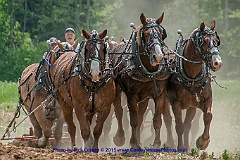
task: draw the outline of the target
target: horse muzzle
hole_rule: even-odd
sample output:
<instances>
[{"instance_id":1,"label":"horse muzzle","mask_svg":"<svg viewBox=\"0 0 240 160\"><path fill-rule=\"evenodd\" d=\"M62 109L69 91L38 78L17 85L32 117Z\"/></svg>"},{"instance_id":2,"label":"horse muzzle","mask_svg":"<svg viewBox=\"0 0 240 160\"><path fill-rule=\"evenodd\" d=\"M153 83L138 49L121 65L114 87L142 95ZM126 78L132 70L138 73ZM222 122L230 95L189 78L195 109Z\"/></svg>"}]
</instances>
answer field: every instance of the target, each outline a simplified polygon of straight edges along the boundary
<instances>
[{"instance_id":1,"label":"horse muzzle","mask_svg":"<svg viewBox=\"0 0 240 160\"><path fill-rule=\"evenodd\" d=\"M92 81L95 82L99 82L100 78L99 75L92 75Z\"/></svg>"},{"instance_id":2,"label":"horse muzzle","mask_svg":"<svg viewBox=\"0 0 240 160\"><path fill-rule=\"evenodd\" d=\"M154 52L150 53L152 54L150 58L151 65L153 66L157 66L159 63L160 65L160 63L164 56L162 52L161 48L159 44L155 44L154 47Z\"/></svg>"},{"instance_id":3,"label":"horse muzzle","mask_svg":"<svg viewBox=\"0 0 240 160\"><path fill-rule=\"evenodd\" d=\"M213 55L212 58L212 70L215 71L221 70L220 69L222 65L222 61L220 56L218 55Z\"/></svg>"}]
</instances>

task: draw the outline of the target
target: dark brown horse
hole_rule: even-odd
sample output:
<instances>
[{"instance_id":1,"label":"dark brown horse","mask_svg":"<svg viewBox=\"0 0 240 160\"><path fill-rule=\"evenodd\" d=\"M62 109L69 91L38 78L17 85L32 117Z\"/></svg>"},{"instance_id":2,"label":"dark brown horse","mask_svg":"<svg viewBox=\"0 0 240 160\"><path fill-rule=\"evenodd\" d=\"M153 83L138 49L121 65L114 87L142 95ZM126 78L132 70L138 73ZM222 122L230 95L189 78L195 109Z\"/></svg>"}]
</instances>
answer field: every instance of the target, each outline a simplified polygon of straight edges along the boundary
<instances>
[{"instance_id":1,"label":"dark brown horse","mask_svg":"<svg viewBox=\"0 0 240 160\"><path fill-rule=\"evenodd\" d=\"M65 120L68 125L68 131L70 135L72 147L76 145L75 139L76 127L73 121L73 108L80 125L81 134L84 141L85 148L92 149L91 151L98 152L98 141L102 131L103 125L110 111L110 109L115 97L115 86L108 63L109 63L107 50L105 42L103 38L107 35L107 29L98 34L96 30L93 30L91 34L84 30L82 30L82 34L85 38L80 53L70 52L61 56L54 65L55 69L53 71L52 75L54 79L54 84L57 90L56 94L60 105L62 108ZM92 141L92 132L90 129L90 125L95 114L97 114L97 120L93 131L94 141Z\"/></svg>"},{"instance_id":2,"label":"dark brown horse","mask_svg":"<svg viewBox=\"0 0 240 160\"><path fill-rule=\"evenodd\" d=\"M143 120L143 116L145 112L150 98L155 102L155 113L153 119L153 123L155 131L155 138L153 144L153 148L159 148L161 144L160 137L160 130L162 123L161 115L165 114L165 123L167 123L169 140L173 143L171 128L172 119L169 111L169 107L163 107L166 100L165 94L167 85L167 79L171 73L168 70L168 65L164 54L162 50L164 46L163 39L167 37L163 27L160 25L164 17L164 13L156 20L150 18L146 18L142 13L140 17L141 25L135 29L133 38L131 44L132 47L131 50L126 49L128 44L127 42L124 47L123 43L116 45L114 52L120 52L131 53L121 59L123 59L119 68L119 72L120 76L117 80L123 91L126 95L130 116L130 124L132 128L132 133L130 141L131 148L141 148L140 141L140 128ZM124 131L122 127L122 110L119 106L114 104L115 108L116 116L118 120L118 130L114 138L115 138L115 141L122 142L124 139Z\"/></svg>"},{"instance_id":3,"label":"dark brown horse","mask_svg":"<svg viewBox=\"0 0 240 160\"><path fill-rule=\"evenodd\" d=\"M197 139L196 144L197 148L203 149L207 148L210 141L210 134L209 136L210 125L212 118L212 99L211 76L210 69L214 71L219 70L222 64L221 58L219 54L218 47L220 44L220 40L217 34L214 30L215 26L215 21L212 21L209 28L203 23L201 23L199 28L195 29L191 34L189 39L183 40L182 35L179 41L178 48L178 52L181 57L177 61L176 69L176 73L171 76L168 83L168 90L167 94L171 104L175 118L176 126L176 130L178 137L178 148L185 148L189 149L189 132L191 127L191 123L195 115L196 111L196 107L202 110L203 114L204 127L204 131L202 135ZM182 109L187 109L186 116L183 124L182 117ZM182 137L184 132L184 144Z\"/></svg>"},{"instance_id":4,"label":"dark brown horse","mask_svg":"<svg viewBox=\"0 0 240 160\"><path fill-rule=\"evenodd\" d=\"M48 97L52 86L51 82L45 78L49 75L48 71L51 66L56 60L60 56L61 52L65 49L65 44L61 44L56 40L49 43L49 51L45 53L42 60L40 64L39 63L35 63L27 67L23 72L19 81L19 91L21 102L29 113L34 111L29 117L34 129L34 134L38 139L38 147L44 147L48 144L48 140L52 134L52 128L54 121L48 120L51 118L52 120L56 119L56 122L54 135L56 142L56 147L60 147L60 142L62 135L62 129L64 121L63 115L61 113L61 109L55 100ZM51 113L47 111L46 112L47 108L52 108L53 111ZM76 45L69 47L70 48L76 48Z\"/></svg>"}]
</instances>

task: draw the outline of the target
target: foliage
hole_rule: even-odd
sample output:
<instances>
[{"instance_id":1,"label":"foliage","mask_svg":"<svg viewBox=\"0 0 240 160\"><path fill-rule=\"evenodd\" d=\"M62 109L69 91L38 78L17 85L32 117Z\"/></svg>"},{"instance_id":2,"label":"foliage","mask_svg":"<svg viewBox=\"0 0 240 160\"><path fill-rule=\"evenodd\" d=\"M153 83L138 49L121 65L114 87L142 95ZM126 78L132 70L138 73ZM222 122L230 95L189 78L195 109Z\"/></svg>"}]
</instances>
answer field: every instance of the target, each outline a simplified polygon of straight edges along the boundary
<instances>
[{"instance_id":1,"label":"foliage","mask_svg":"<svg viewBox=\"0 0 240 160\"><path fill-rule=\"evenodd\" d=\"M18 100L18 85L17 83L9 82L1 82L0 80L0 91L1 89L0 96L0 110L14 111L16 104L17 106Z\"/></svg>"},{"instance_id":2,"label":"foliage","mask_svg":"<svg viewBox=\"0 0 240 160\"><path fill-rule=\"evenodd\" d=\"M1 56L0 65L0 81L16 81L25 67L32 63L39 62L43 53L47 50L45 41L51 37L56 37L64 42L64 30L68 27L73 27L76 31L76 37L81 37L81 31L83 28L89 31L96 29L100 32L104 29L108 29L108 35L116 37L115 41L118 41L118 37L122 36L128 39L132 31L129 25L132 21L137 26L140 24L139 17L142 12L148 17L157 18L164 12L165 14L162 24L167 31L168 37L165 41L173 50L178 36L176 32L180 28L183 32L184 38L188 38L192 30L200 25L201 22L205 22L208 26L212 20L216 20L216 29L221 39L220 52L224 64L219 75L225 78L237 78L240 73L240 63L238 63L240 57L238 52L240 49L238 43L240 32L239 21L240 23L240 11L239 9L240 1L228 0L217 0L213 1L203 0L177 0L171 1L155 0L149 1L139 0L138 2L126 0L40 0L0 0L0 52Z\"/></svg>"},{"instance_id":3,"label":"foliage","mask_svg":"<svg viewBox=\"0 0 240 160\"><path fill-rule=\"evenodd\" d=\"M214 152L213 152L209 155L207 156L211 159L215 158L214 157Z\"/></svg>"},{"instance_id":4,"label":"foliage","mask_svg":"<svg viewBox=\"0 0 240 160\"><path fill-rule=\"evenodd\" d=\"M191 156L195 156L193 157L199 156L199 152L201 150L198 148L192 148L190 154Z\"/></svg>"},{"instance_id":5,"label":"foliage","mask_svg":"<svg viewBox=\"0 0 240 160\"><path fill-rule=\"evenodd\" d=\"M229 152L225 149L222 154L222 158L225 160L233 159L232 158L232 156L228 153Z\"/></svg>"}]
</instances>

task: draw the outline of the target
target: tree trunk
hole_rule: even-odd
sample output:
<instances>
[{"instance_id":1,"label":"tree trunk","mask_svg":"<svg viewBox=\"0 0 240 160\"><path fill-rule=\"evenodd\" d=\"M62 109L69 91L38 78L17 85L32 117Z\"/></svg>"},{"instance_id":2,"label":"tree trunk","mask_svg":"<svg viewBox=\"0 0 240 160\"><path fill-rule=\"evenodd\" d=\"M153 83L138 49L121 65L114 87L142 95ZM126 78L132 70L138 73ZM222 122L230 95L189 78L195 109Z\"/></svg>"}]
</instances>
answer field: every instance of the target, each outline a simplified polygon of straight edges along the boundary
<instances>
[{"instance_id":1,"label":"tree trunk","mask_svg":"<svg viewBox=\"0 0 240 160\"><path fill-rule=\"evenodd\" d=\"M87 20L86 18L87 27L87 31L89 32L90 28L90 0L87 0L88 11L87 12L87 18L86 16Z\"/></svg>"}]
</instances>

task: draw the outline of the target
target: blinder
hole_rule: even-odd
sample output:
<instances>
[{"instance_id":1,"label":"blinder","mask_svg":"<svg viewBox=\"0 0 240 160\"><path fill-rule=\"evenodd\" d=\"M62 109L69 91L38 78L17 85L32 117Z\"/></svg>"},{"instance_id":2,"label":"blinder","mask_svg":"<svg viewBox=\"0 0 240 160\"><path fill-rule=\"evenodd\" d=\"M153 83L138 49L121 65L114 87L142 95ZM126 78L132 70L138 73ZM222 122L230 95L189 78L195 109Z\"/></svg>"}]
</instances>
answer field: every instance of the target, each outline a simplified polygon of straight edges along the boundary
<instances>
[{"instance_id":1,"label":"blinder","mask_svg":"<svg viewBox=\"0 0 240 160\"><path fill-rule=\"evenodd\" d=\"M167 37L167 33L165 28L161 25L160 25L163 30L162 40L166 39Z\"/></svg>"},{"instance_id":2,"label":"blinder","mask_svg":"<svg viewBox=\"0 0 240 160\"><path fill-rule=\"evenodd\" d=\"M217 46L221 45L220 44L220 38L217 33L215 30L215 32L216 36L219 41L217 42Z\"/></svg>"}]
</instances>

